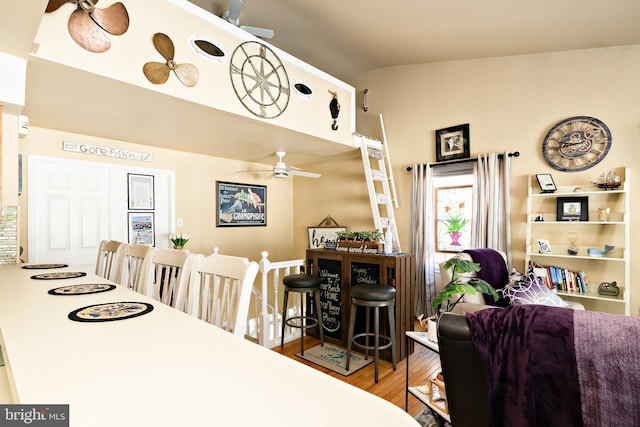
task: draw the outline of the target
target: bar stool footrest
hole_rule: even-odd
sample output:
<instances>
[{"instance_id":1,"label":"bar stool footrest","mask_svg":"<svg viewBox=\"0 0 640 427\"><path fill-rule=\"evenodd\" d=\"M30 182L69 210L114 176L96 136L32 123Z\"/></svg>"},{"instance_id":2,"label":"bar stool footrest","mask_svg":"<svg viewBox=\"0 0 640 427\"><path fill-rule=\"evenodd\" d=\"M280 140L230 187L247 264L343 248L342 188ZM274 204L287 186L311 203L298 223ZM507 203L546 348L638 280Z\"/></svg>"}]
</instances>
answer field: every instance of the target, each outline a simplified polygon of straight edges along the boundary
<instances>
[{"instance_id":1,"label":"bar stool footrest","mask_svg":"<svg viewBox=\"0 0 640 427\"><path fill-rule=\"evenodd\" d=\"M319 324L318 320L314 317L308 316L297 316L293 317L288 317L284 323L288 326L294 328L303 329L316 328Z\"/></svg>"},{"instance_id":2,"label":"bar stool footrest","mask_svg":"<svg viewBox=\"0 0 640 427\"><path fill-rule=\"evenodd\" d=\"M357 338L368 337L373 341L375 341L375 334L371 332L367 333L361 333L354 335L352 341L353 345L357 346L365 350L375 350L376 347L373 345L367 345L357 342ZM386 341L386 344L378 346L378 350L384 350L392 347L392 341L390 337L386 335L378 335L379 341Z\"/></svg>"}]
</instances>

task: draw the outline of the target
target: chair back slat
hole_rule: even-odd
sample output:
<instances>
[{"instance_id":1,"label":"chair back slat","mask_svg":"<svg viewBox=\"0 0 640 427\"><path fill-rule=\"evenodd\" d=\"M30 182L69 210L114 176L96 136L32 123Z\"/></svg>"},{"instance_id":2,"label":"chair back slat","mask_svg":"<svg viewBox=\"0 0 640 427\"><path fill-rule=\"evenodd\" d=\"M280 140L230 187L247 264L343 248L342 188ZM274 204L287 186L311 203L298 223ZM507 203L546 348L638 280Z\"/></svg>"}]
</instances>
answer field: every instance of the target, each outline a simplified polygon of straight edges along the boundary
<instances>
[{"instance_id":1,"label":"chair back slat","mask_svg":"<svg viewBox=\"0 0 640 427\"><path fill-rule=\"evenodd\" d=\"M206 257L200 254L195 256L192 266L188 289L179 290L178 304L186 304L188 313L235 334L243 337L246 331L248 311L253 283L258 272L258 264L246 258L222 255L215 253Z\"/></svg>"},{"instance_id":2,"label":"chair back slat","mask_svg":"<svg viewBox=\"0 0 640 427\"><path fill-rule=\"evenodd\" d=\"M123 244L118 251L117 258L120 270L116 282L135 291L143 294L152 297L152 290L148 282L151 266L151 260L153 252L153 247L147 245L137 244Z\"/></svg>"},{"instance_id":3,"label":"chair back slat","mask_svg":"<svg viewBox=\"0 0 640 427\"><path fill-rule=\"evenodd\" d=\"M117 260L117 254L118 250L124 243L119 241L111 240L104 240L100 242L96 265L95 274L109 280L115 280L118 276L119 272Z\"/></svg>"},{"instance_id":4,"label":"chair back slat","mask_svg":"<svg viewBox=\"0 0 640 427\"><path fill-rule=\"evenodd\" d=\"M177 298L180 287L187 287L188 283L191 265L194 255L185 250L169 249L155 249L152 256L150 274L147 287L150 288L151 295L154 299L186 312L185 307L177 307Z\"/></svg>"}]
</instances>

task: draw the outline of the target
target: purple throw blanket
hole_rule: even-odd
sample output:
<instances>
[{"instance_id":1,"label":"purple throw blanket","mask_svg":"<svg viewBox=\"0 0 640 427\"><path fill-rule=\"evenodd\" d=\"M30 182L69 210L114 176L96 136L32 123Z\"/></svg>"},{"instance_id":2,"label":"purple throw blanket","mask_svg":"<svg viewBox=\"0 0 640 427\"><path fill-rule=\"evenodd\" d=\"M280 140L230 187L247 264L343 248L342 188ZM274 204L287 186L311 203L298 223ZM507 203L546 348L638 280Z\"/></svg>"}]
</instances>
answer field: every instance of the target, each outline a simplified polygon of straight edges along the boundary
<instances>
[{"instance_id":1,"label":"purple throw blanket","mask_svg":"<svg viewBox=\"0 0 640 427\"><path fill-rule=\"evenodd\" d=\"M485 281L491 285L497 290L502 288L509 282L509 275L505 261L501 254L493 249L485 248L464 250L463 252L468 253L475 263L479 263L481 268L477 273L477 277ZM503 307L507 307L509 303L508 299L501 298L496 302L489 296L485 297L486 304Z\"/></svg>"},{"instance_id":2,"label":"purple throw blanket","mask_svg":"<svg viewBox=\"0 0 640 427\"><path fill-rule=\"evenodd\" d=\"M501 310L484 310L466 315L472 339L484 363L489 386L489 425L497 427L553 426L592 427L598 426L635 427L640 426L640 402L637 397L640 393L640 319L630 317L538 305L520 305Z\"/></svg>"}]
</instances>

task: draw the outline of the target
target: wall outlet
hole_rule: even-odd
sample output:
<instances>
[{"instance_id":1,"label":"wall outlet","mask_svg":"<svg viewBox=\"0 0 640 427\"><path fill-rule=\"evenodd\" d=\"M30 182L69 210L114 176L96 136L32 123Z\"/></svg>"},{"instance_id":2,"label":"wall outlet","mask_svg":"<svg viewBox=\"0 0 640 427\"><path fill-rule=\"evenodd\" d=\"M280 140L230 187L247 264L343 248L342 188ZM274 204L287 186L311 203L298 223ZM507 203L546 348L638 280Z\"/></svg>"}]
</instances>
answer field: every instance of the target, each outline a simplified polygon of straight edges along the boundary
<instances>
[{"instance_id":1,"label":"wall outlet","mask_svg":"<svg viewBox=\"0 0 640 427\"><path fill-rule=\"evenodd\" d=\"M181 218L177 218L177 225L178 227L182 227L183 225L183 219Z\"/></svg>"}]
</instances>

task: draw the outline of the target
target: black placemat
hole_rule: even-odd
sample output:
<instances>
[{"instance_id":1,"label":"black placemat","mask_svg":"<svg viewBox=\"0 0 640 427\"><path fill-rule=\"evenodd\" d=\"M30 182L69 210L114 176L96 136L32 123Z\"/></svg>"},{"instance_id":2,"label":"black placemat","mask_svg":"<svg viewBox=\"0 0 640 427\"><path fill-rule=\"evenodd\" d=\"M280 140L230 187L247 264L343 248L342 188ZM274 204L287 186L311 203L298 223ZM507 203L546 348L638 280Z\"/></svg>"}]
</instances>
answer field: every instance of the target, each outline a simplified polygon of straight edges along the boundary
<instances>
[{"instance_id":1,"label":"black placemat","mask_svg":"<svg viewBox=\"0 0 640 427\"><path fill-rule=\"evenodd\" d=\"M31 276L31 279L44 280L49 280L66 279L83 277L88 274L84 272L56 272L54 273L44 273Z\"/></svg>"},{"instance_id":2,"label":"black placemat","mask_svg":"<svg viewBox=\"0 0 640 427\"><path fill-rule=\"evenodd\" d=\"M68 264L56 263L48 263L46 264L34 264L24 265L20 268L25 269L52 269L68 267Z\"/></svg>"},{"instance_id":3,"label":"black placemat","mask_svg":"<svg viewBox=\"0 0 640 427\"><path fill-rule=\"evenodd\" d=\"M67 316L71 320L81 322L104 322L128 319L141 316L150 312L153 310L153 305L147 303L135 302L113 302L86 306L73 311Z\"/></svg>"},{"instance_id":4,"label":"black placemat","mask_svg":"<svg viewBox=\"0 0 640 427\"><path fill-rule=\"evenodd\" d=\"M55 288L48 291L48 294L55 295L82 295L98 293L106 292L115 289L117 285L109 284L80 284L76 285L72 285Z\"/></svg>"}]
</instances>

